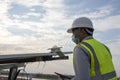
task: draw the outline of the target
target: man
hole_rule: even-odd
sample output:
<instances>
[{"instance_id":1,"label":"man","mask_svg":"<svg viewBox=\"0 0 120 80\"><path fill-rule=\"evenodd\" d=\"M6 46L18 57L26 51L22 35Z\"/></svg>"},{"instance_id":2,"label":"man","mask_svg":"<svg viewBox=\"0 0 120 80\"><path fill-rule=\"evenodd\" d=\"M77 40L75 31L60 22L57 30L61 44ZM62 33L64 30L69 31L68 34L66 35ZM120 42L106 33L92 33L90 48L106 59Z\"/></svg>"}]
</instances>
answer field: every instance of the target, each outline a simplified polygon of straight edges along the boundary
<instances>
[{"instance_id":1,"label":"man","mask_svg":"<svg viewBox=\"0 0 120 80\"><path fill-rule=\"evenodd\" d=\"M106 46L95 39L93 37L93 32L94 30L93 25L90 19L89 19L85 17L80 17L73 21L72 28L71 28L67 30L68 33L72 33L73 34L72 37L73 42L77 44L76 45L74 49L73 60L75 75L74 79L71 80L117 80L115 70L113 65L112 58L111 54L109 50Z\"/></svg>"}]
</instances>

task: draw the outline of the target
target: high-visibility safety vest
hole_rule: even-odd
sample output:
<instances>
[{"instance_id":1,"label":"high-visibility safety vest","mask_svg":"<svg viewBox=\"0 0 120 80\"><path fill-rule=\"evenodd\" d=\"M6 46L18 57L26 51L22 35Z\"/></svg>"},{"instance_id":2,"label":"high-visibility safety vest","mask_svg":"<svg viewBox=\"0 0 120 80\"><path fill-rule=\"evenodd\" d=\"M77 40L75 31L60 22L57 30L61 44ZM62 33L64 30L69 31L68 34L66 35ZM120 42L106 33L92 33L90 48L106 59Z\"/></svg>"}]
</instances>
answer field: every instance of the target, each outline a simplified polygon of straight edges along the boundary
<instances>
[{"instance_id":1,"label":"high-visibility safety vest","mask_svg":"<svg viewBox=\"0 0 120 80\"><path fill-rule=\"evenodd\" d=\"M81 46L87 50L90 56L90 72L91 80L117 80L117 79L114 67L112 60L112 57L110 52L108 48L104 45L96 40L92 38L92 39L85 40L77 45L75 48L79 46ZM74 60L74 55L73 58Z\"/></svg>"}]
</instances>

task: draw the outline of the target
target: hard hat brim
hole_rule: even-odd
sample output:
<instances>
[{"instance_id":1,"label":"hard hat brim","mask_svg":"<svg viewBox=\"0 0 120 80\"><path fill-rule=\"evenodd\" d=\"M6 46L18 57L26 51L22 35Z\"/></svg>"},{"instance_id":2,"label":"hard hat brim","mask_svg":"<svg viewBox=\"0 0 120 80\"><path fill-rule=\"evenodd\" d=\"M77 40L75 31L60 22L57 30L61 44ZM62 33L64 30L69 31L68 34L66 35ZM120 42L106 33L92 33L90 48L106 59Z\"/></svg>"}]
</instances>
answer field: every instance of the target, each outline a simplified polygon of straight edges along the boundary
<instances>
[{"instance_id":1,"label":"hard hat brim","mask_svg":"<svg viewBox=\"0 0 120 80\"><path fill-rule=\"evenodd\" d=\"M67 30L67 33L72 33L72 28L71 28Z\"/></svg>"},{"instance_id":2,"label":"hard hat brim","mask_svg":"<svg viewBox=\"0 0 120 80\"><path fill-rule=\"evenodd\" d=\"M72 29L73 29L75 28L71 28L67 30L67 33L72 33ZM87 27L79 27L82 28L87 28L95 30L93 28ZM77 28L77 27L76 26L76 28Z\"/></svg>"}]
</instances>

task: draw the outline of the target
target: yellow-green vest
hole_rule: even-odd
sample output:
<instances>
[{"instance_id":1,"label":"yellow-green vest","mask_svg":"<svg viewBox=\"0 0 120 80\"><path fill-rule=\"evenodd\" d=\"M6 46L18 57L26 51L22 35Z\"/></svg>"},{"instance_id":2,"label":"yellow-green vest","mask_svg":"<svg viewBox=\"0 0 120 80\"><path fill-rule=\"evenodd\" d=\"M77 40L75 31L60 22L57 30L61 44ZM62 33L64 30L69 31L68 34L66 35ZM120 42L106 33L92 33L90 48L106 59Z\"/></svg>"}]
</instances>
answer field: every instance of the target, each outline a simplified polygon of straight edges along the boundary
<instances>
[{"instance_id":1,"label":"yellow-green vest","mask_svg":"<svg viewBox=\"0 0 120 80\"><path fill-rule=\"evenodd\" d=\"M91 80L117 80L117 79L114 67L112 60L112 57L110 52L108 48L104 45L96 40L92 38L92 39L85 40L77 45L75 48L79 46L81 46L87 50L90 56L90 70ZM73 58L74 60L74 55Z\"/></svg>"}]
</instances>

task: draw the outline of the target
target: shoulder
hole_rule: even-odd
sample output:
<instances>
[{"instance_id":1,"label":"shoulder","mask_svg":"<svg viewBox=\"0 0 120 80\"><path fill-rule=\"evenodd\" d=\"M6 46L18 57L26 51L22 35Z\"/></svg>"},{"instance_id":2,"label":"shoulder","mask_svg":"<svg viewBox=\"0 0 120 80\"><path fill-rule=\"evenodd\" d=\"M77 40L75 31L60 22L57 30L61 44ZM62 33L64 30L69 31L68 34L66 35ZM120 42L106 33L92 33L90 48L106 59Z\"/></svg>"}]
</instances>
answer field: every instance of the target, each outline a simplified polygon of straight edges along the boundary
<instances>
[{"instance_id":1,"label":"shoulder","mask_svg":"<svg viewBox=\"0 0 120 80\"><path fill-rule=\"evenodd\" d=\"M88 52L84 47L80 46L76 46L76 48L74 50L74 54L76 55L80 55L82 57L88 57L86 58L90 59L90 56Z\"/></svg>"}]
</instances>

